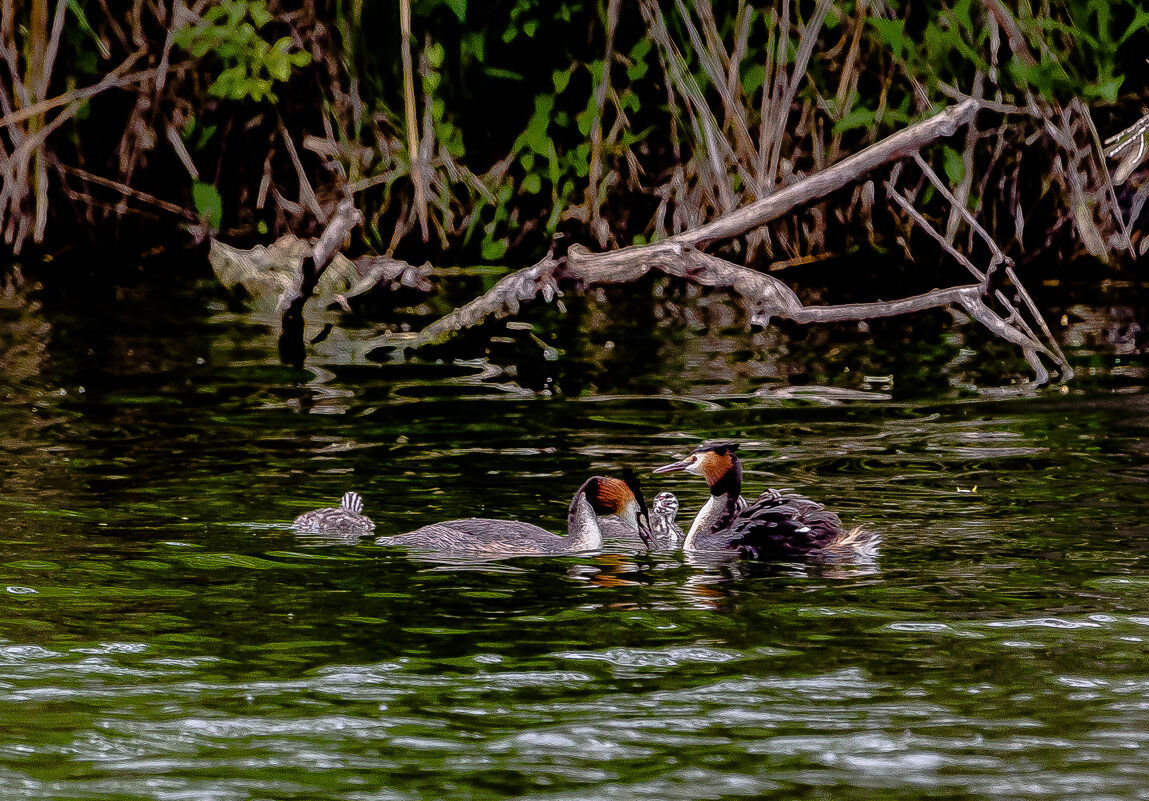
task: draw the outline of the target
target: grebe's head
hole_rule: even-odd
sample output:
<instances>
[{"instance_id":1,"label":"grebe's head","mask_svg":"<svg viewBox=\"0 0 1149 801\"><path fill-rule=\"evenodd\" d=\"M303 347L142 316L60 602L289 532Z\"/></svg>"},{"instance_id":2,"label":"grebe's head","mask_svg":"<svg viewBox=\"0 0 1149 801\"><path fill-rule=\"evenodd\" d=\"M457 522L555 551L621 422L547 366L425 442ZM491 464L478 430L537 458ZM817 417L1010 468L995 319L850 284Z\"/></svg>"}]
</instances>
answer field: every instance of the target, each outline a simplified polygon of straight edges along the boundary
<instances>
[{"instance_id":1,"label":"grebe's head","mask_svg":"<svg viewBox=\"0 0 1149 801\"><path fill-rule=\"evenodd\" d=\"M361 496L357 493L353 491L349 491L342 496L340 507L355 514L362 513L363 503Z\"/></svg>"},{"instance_id":2,"label":"grebe's head","mask_svg":"<svg viewBox=\"0 0 1149 801\"><path fill-rule=\"evenodd\" d=\"M655 496L652 506L652 510L655 515L661 517L670 522L673 522L679 510L679 503L677 497L671 492L664 491Z\"/></svg>"},{"instance_id":3,"label":"grebe's head","mask_svg":"<svg viewBox=\"0 0 1149 801\"><path fill-rule=\"evenodd\" d=\"M581 490L597 516L616 515L621 521L637 533L649 548L653 545L648 511L636 479L632 471L626 470L627 480L596 476L588 480Z\"/></svg>"},{"instance_id":4,"label":"grebe's head","mask_svg":"<svg viewBox=\"0 0 1149 801\"><path fill-rule=\"evenodd\" d=\"M653 473L665 473L683 471L705 478L712 489L718 484L736 481L740 490L741 478L741 465L735 453L738 447L738 443L720 443L697 448L682 460L656 468Z\"/></svg>"}]
</instances>

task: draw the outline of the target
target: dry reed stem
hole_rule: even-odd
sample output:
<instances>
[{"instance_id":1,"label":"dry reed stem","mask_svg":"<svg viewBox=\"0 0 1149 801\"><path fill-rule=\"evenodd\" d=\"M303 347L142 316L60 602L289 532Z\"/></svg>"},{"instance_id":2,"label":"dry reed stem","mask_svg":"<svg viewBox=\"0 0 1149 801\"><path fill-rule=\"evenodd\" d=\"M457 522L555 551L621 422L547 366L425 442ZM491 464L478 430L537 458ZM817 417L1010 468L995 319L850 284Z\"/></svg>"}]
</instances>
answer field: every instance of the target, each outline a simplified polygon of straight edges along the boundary
<instances>
[{"instance_id":1,"label":"dry reed stem","mask_svg":"<svg viewBox=\"0 0 1149 801\"><path fill-rule=\"evenodd\" d=\"M425 183L423 173L426 167L419 155L419 137L415 106L413 68L411 49L411 23L410 0L400 0L400 22L401 56L404 85L404 103L407 132L407 146L411 179L414 186L414 210L420 225L424 242L429 241L428 215Z\"/></svg>"}]
</instances>

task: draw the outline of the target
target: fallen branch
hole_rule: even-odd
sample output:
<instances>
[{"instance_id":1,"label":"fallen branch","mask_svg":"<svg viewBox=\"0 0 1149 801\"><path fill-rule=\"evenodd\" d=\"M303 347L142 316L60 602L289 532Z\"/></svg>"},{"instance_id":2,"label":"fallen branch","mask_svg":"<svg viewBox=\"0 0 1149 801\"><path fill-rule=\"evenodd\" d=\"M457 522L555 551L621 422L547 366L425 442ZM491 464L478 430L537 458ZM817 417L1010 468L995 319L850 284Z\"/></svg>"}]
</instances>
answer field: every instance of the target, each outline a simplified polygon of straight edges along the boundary
<instances>
[{"instance_id":1,"label":"fallen branch","mask_svg":"<svg viewBox=\"0 0 1149 801\"><path fill-rule=\"evenodd\" d=\"M367 342L368 349L381 348L407 349L440 342L462 329L476 325L489 316L504 316L517 313L521 304L534 299L541 292L549 303L559 292L557 280L572 280L580 287L633 282L653 270L711 287L729 287L745 301L751 325L767 325L774 316L802 324L860 321L948 307L958 306L996 335L1018 346L1035 374L1030 387L1046 384L1051 378L1039 356L1044 356L1067 370L1068 366L1035 337L1000 316L986 304L980 283L936 290L917 296L896 300L807 308L786 284L767 274L743 267L677 242L669 241L645 247L597 255L577 245L571 247L565 261L548 257L534 265L506 276L486 293L414 334L388 333Z\"/></svg>"},{"instance_id":2,"label":"fallen branch","mask_svg":"<svg viewBox=\"0 0 1149 801\"><path fill-rule=\"evenodd\" d=\"M570 248L567 266L568 274L585 284L606 284L632 281L652 269L709 286L729 286L748 303L751 325L767 325L773 316L804 324L868 320L957 305L995 334L1021 348L1035 375L1032 385L1038 386L1048 382L1051 377L1038 356L1044 356L1068 370L1068 366L1036 338L1001 317L986 305L980 284L933 290L925 294L897 300L806 308L795 293L785 284L769 275L746 268L694 249L668 242L650 248L641 260L620 264L613 254L593 254L578 246Z\"/></svg>"},{"instance_id":3,"label":"fallen branch","mask_svg":"<svg viewBox=\"0 0 1149 801\"><path fill-rule=\"evenodd\" d=\"M747 233L789 212L793 209L823 197L857 180L877 167L911 156L938 139L953 135L960 127L972 121L980 107L980 101L971 97L929 118L902 130L829 167L811 175L764 198L720 217L712 222L670 238L684 245L701 246Z\"/></svg>"},{"instance_id":4,"label":"fallen branch","mask_svg":"<svg viewBox=\"0 0 1149 801\"><path fill-rule=\"evenodd\" d=\"M562 263L549 255L535 265L517 271L506 276L487 292L415 333L402 333L388 332L366 342L367 350L379 348L408 349L441 342L464 328L475 326L490 315L503 316L517 313L521 304L533 300L540 292L548 302L560 294L554 275Z\"/></svg>"},{"instance_id":5,"label":"fallen branch","mask_svg":"<svg viewBox=\"0 0 1149 801\"><path fill-rule=\"evenodd\" d=\"M415 348L437 342L492 315L501 316L517 313L520 305L542 294L549 301L558 294L558 279L572 280L581 288L595 284L632 283L652 270L708 286L732 288L746 303L751 324L766 325L773 316L804 324L867 320L957 305L996 335L1019 347L1035 375L1029 386L1043 385L1051 379L1042 357L1058 365L1066 379L1073 373L1032 301L1016 279L1009 261L963 205L958 215L988 242L993 257L990 271L981 271L943 238L896 188L887 183L890 194L921 228L937 238L942 247L961 262L980 283L936 290L899 300L807 308L787 285L770 276L700 251L697 246L749 232L790 211L841 188L883 164L914 156L935 185L942 183L919 154L921 148L971 122L981 103L971 97L931 118L899 132L830 167L715 221L657 243L596 254L574 244L563 261L547 257L537 264L505 276L491 290L414 334L385 334L370 341L368 347ZM1039 322L1051 345L1044 344L999 290L994 294L1010 314L1005 319L986 304L987 273L1003 264L1028 309ZM957 206L961 205L947 187L942 186L944 196Z\"/></svg>"}]
</instances>

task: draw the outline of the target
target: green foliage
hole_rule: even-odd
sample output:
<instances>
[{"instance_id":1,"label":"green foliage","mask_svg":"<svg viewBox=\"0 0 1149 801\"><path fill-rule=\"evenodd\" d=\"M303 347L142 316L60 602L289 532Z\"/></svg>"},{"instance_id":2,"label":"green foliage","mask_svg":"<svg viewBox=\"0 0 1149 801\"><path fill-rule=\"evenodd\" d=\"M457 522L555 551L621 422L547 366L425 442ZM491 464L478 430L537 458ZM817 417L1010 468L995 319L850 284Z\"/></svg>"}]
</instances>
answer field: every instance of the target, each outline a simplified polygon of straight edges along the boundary
<instances>
[{"instance_id":1,"label":"green foliage","mask_svg":"<svg viewBox=\"0 0 1149 801\"><path fill-rule=\"evenodd\" d=\"M197 212L202 219L206 220L213 230L218 230L222 220L223 205L221 196L216 188L210 184L197 180L193 182L192 191L193 201Z\"/></svg>"},{"instance_id":2,"label":"green foliage","mask_svg":"<svg viewBox=\"0 0 1149 801\"><path fill-rule=\"evenodd\" d=\"M1130 0L1112 3L1095 0L1069 0L1046 6L1041 16L1034 16L1025 4L1012 22L1023 37L1022 41L1007 41L1000 55L1008 57L1001 86L1015 95L1010 99L1024 103L1024 94L1030 91L1053 103L1063 103L1076 96L1114 103L1126 76L1116 73L1122 61L1117 51L1135 35L1149 30L1149 13ZM949 8L942 6L933 12L919 36L906 34L903 20L869 20L885 46L906 65L909 76L925 76L933 88L941 81L960 87L966 85L974 69L990 75L997 74L992 61L990 29L985 8L968 0L962 0ZM1025 52L1013 52L1012 47L1023 45ZM1117 17L1128 22L1118 25Z\"/></svg>"},{"instance_id":3,"label":"green foliage","mask_svg":"<svg viewBox=\"0 0 1149 801\"><path fill-rule=\"evenodd\" d=\"M275 82L287 82L293 69L310 64L310 55L303 51L292 52L292 38L285 36L271 42L259 32L275 19L264 0L221 0L220 4L207 9L199 21L180 30L174 37L175 44L197 59L212 57L222 63L222 69L209 88L211 95L234 100L277 101L273 88Z\"/></svg>"}]
</instances>

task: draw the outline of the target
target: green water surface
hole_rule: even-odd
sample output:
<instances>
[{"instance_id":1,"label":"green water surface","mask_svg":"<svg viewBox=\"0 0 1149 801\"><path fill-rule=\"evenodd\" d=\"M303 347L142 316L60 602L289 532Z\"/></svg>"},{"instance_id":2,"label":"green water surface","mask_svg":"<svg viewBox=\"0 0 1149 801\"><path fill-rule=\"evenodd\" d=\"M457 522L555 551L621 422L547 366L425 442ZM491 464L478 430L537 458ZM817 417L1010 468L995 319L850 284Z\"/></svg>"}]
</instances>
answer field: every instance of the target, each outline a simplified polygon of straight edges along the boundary
<instances>
[{"instance_id":1,"label":"green water surface","mask_svg":"<svg viewBox=\"0 0 1149 801\"><path fill-rule=\"evenodd\" d=\"M975 397L936 377L960 349L927 365L920 342L858 341L838 357L818 340L788 345L808 370L834 373L827 383L865 394L855 399L777 392L796 385L714 318L692 335L687 321L620 336L609 299L589 308L601 320L582 341L559 325L533 330L554 354L511 331L515 360L491 352L406 362L318 359L303 371L278 365L271 337L218 302L210 314L194 307L199 291L173 300L140 294L108 302L106 317L47 300L24 375L9 374L0 410L0 797L7 799L246 799L597 798L1020 798L1069 799L1149 798L1149 393L1105 361L1106 382L1088 380L1088 367L1113 355L1079 341L1086 380L1016 398ZM458 564L421 560L374 542L299 537L287 525L295 515L358 489L382 536L448 517L479 515L522 519L560 529L571 494L588 475L635 467L648 491L674 490L688 518L705 499L705 487L690 475L650 476L648 471L711 437L742 441L748 491L792 486L885 536L876 562L749 564L614 547L595 555ZM883 360L893 386L885 389L844 369L854 358ZM124 305L164 309L146 318L112 313Z\"/></svg>"}]
</instances>

